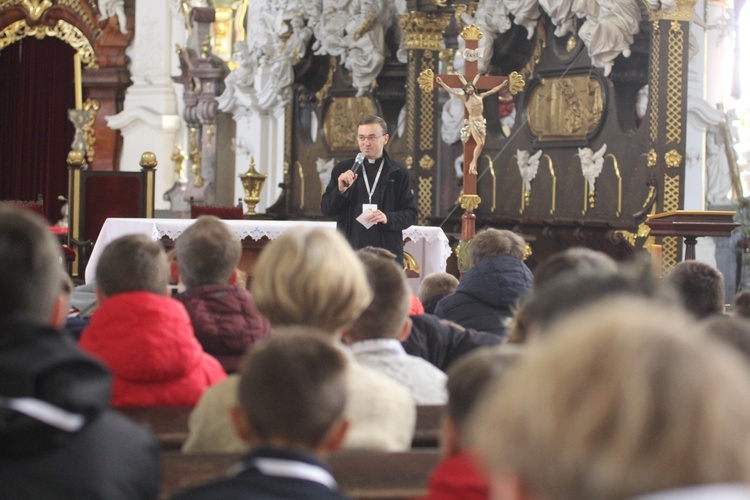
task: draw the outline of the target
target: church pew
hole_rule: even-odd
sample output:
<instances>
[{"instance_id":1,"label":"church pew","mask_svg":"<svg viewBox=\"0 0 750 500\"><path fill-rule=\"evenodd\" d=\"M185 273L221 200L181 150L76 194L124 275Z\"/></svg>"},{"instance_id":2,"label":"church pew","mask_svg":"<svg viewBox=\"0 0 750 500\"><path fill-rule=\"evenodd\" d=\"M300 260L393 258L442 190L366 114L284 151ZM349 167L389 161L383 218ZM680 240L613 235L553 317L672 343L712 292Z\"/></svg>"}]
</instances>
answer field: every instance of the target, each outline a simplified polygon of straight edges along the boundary
<instances>
[{"instance_id":1,"label":"church pew","mask_svg":"<svg viewBox=\"0 0 750 500\"><path fill-rule=\"evenodd\" d=\"M394 453L358 451L350 450L337 453L329 458L328 463L341 491L353 499L372 500L405 500L425 495L428 477L441 458L438 449L422 449ZM233 454L184 455L174 451L163 451L161 455L162 479L160 498L165 499L186 488L224 475L229 468L240 459L241 455Z\"/></svg>"},{"instance_id":2,"label":"church pew","mask_svg":"<svg viewBox=\"0 0 750 500\"><path fill-rule=\"evenodd\" d=\"M159 407L134 407L118 408L119 411L132 420L151 429L158 439L161 450L179 450L187 439L188 433L188 418L193 408L188 406L168 407L170 406L161 406Z\"/></svg>"},{"instance_id":3,"label":"church pew","mask_svg":"<svg viewBox=\"0 0 750 500\"><path fill-rule=\"evenodd\" d=\"M187 439L188 433L187 423L192 407L130 407L118 409L130 419L151 429L156 436L163 450L179 450ZM441 420L445 407L441 405L433 406L425 406L419 405L417 409L416 427L412 443L412 448L430 448L439 446L439 440Z\"/></svg>"},{"instance_id":4,"label":"church pew","mask_svg":"<svg viewBox=\"0 0 750 500\"><path fill-rule=\"evenodd\" d=\"M415 432L412 441L412 448L427 448L438 447L441 430L443 416L446 411L446 405L417 405Z\"/></svg>"}]
</instances>

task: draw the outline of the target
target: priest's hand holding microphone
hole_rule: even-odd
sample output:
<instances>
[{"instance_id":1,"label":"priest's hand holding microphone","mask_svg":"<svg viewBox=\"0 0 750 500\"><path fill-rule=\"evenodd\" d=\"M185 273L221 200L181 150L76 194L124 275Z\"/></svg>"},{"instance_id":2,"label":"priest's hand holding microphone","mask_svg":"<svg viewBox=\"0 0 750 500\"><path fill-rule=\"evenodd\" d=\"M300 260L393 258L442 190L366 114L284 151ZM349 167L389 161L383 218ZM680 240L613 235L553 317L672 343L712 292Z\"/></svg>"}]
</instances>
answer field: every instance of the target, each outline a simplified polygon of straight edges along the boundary
<instances>
[{"instance_id":1,"label":"priest's hand holding microphone","mask_svg":"<svg viewBox=\"0 0 750 500\"><path fill-rule=\"evenodd\" d=\"M352 168L343 172L338 178L338 188L340 193L343 193L349 189L359 177L357 173L362 166L365 159L365 154L360 151L355 158ZM374 210L367 220L373 223L387 223L387 217L381 210Z\"/></svg>"}]
</instances>

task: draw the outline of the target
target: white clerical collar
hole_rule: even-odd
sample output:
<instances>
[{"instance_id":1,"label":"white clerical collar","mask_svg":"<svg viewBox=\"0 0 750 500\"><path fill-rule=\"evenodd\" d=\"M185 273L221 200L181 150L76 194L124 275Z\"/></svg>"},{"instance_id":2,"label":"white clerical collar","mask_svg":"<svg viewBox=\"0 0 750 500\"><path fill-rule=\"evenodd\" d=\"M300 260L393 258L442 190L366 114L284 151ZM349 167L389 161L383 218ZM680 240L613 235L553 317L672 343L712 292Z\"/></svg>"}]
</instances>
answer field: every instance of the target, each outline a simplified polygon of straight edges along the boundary
<instances>
[{"instance_id":1,"label":"white clerical collar","mask_svg":"<svg viewBox=\"0 0 750 500\"><path fill-rule=\"evenodd\" d=\"M383 338L379 339L369 339L356 342L349 347L355 355L360 354L369 353L386 352L396 354L406 354L406 352L398 339L390 338Z\"/></svg>"},{"instance_id":2,"label":"white clerical collar","mask_svg":"<svg viewBox=\"0 0 750 500\"><path fill-rule=\"evenodd\" d=\"M337 489L337 483L331 474L321 466L296 460L262 457L251 459L249 463L240 465L239 470L233 470L232 473L237 474L243 470L246 470L248 465L256 468L265 475L270 476L293 478L319 483L333 490Z\"/></svg>"}]
</instances>

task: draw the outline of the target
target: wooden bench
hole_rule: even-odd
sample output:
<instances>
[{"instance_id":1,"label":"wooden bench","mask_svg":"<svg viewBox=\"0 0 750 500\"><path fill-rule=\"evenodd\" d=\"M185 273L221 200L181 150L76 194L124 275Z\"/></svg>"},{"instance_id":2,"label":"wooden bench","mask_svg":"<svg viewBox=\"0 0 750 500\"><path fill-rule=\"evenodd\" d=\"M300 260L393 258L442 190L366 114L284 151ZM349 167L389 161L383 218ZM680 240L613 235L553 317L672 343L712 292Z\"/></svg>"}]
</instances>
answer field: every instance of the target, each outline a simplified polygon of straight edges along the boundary
<instances>
[{"instance_id":1,"label":"wooden bench","mask_svg":"<svg viewBox=\"0 0 750 500\"><path fill-rule=\"evenodd\" d=\"M151 429L157 437L161 450L180 450L182 446L187 439L188 433L188 419L193 407L172 407L165 406L161 407L136 407L118 408L119 411L132 420Z\"/></svg>"},{"instance_id":2,"label":"wooden bench","mask_svg":"<svg viewBox=\"0 0 750 500\"><path fill-rule=\"evenodd\" d=\"M442 418L446 411L446 405L419 405L417 407L415 431L412 440L412 448L430 448L439 447L439 443L442 424Z\"/></svg>"},{"instance_id":3,"label":"wooden bench","mask_svg":"<svg viewBox=\"0 0 750 500\"><path fill-rule=\"evenodd\" d=\"M188 433L188 420L192 407L152 407L146 408L132 407L118 409L132 420L149 428L154 432L163 450L179 450L187 439ZM412 448L431 448L439 446L439 440L441 424L441 420L445 410L445 406L439 405L437 406L417 406L417 413L416 426L412 444Z\"/></svg>"},{"instance_id":4,"label":"wooden bench","mask_svg":"<svg viewBox=\"0 0 750 500\"><path fill-rule=\"evenodd\" d=\"M430 474L440 460L440 452L436 449L424 449L398 453L354 451L342 451L330 457L328 463L341 491L352 498L365 500L404 500L418 497L426 494L427 481ZM174 451L164 451L161 456L162 474L162 484L159 497L165 499L184 489L223 476L233 464L241 459L241 455L229 454L184 455Z\"/></svg>"}]
</instances>

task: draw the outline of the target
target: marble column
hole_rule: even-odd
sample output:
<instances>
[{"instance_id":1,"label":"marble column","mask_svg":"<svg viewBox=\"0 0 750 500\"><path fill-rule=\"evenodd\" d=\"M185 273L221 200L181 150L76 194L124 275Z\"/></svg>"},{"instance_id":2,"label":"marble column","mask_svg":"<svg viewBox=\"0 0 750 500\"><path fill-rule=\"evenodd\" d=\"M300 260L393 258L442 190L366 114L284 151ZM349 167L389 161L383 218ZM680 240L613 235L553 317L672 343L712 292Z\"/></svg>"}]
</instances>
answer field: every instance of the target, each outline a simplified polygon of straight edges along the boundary
<instances>
[{"instance_id":1,"label":"marble column","mask_svg":"<svg viewBox=\"0 0 750 500\"><path fill-rule=\"evenodd\" d=\"M178 111L176 94L171 80L173 44L172 29L173 24L169 9L165 2L154 2L150 0L136 0L135 40L127 52L130 59L130 69L132 85L128 88L125 98L123 111L107 118L109 127L120 131L124 140L119 169L126 171L138 171L141 154L145 151L154 152L162 167L157 170L156 185L156 210L170 209L169 203L160 196L171 187L174 181L174 175L169 162L175 143L180 143L179 136L181 122Z\"/></svg>"}]
</instances>

